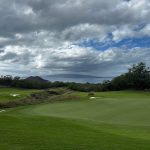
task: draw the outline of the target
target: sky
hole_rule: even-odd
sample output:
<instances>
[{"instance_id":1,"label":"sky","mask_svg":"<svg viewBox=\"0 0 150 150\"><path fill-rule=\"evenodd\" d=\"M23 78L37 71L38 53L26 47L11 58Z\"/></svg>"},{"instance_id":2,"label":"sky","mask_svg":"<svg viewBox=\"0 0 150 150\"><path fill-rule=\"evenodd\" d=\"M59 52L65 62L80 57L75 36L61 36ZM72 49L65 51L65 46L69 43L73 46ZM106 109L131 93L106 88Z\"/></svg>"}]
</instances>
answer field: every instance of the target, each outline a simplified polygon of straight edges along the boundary
<instances>
[{"instance_id":1,"label":"sky","mask_svg":"<svg viewBox=\"0 0 150 150\"><path fill-rule=\"evenodd\" d=\"M3 75L9 74L10 75L18 75L22 76L33 75L39 75L39 76L60 74L76 74L96 76L103 76L110 77L119 75L125 72L134 64L141 62L145 62L150 67L150 0L0 0L0 74Z\"/></svg>"}]
</instances>

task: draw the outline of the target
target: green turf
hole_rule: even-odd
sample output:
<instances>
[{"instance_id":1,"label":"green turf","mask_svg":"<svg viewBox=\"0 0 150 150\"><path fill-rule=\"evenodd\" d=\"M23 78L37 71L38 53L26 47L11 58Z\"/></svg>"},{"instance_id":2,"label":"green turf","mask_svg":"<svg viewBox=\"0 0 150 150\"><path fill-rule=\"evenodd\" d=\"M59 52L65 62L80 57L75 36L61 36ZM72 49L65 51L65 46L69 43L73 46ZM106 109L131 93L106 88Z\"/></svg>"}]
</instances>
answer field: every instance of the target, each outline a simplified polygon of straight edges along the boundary
<instances>
[{"instance_id":1,"label":"green turf","mask_svg":"<svg viewBox=\"0 0 150 150\"><path fill-rule=\"evenodd\" d=\"M0 102L6 102L19 100L24 98L30 95L31 93L39 91L37 90L29 90L25 89L13 88L9 88L5 87L7 88L3 87L5 88L0 88ZM14 94L18 94L18 95L14 97L15 96L11 96Z\"/></svg>"},{"instance_id":2,"label":"green turf","mask_svg":"<svg viewBox=\"0 0 150 150\"><path fill-rule=\"evenodd\" d=\"M89 99L86 93L78 93L76 92L71 95L77 95L81 97L75 100L60 102L43 104L31 106L20 107L7 110L4 112L0 113L0 150L149 150L150 148L150 93L146 92L125 91L121 92L112 92L96 93L96 99Z\"/></svg>"}]
</instances>

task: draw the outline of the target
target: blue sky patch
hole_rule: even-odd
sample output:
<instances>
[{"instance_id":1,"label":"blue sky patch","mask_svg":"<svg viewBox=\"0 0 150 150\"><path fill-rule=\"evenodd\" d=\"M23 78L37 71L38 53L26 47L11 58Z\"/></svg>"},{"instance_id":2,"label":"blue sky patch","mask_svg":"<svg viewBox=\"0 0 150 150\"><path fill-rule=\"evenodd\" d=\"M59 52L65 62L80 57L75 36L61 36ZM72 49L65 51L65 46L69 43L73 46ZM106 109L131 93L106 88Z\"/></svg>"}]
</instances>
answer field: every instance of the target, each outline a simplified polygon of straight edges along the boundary
<instances>
[{"instance_id":1,"label":"blue sky patch","mask_svg":"<svg viewBox=\"0 0 150 150\"><path fill-rule=\"evenodd\" d=\"M150 37L144 37L140 38L127 38L120 41L116 42L112 40L111 39L105 42L101 42L96 39L85 40L81 41L78 45L84 47L90 47L95 49L98 50L104 51L110 48L116 48L114 47L121 48L128 48L128 49L136 47L145 48L149 48L150 46Z\"/></svg>"}]
</instances>

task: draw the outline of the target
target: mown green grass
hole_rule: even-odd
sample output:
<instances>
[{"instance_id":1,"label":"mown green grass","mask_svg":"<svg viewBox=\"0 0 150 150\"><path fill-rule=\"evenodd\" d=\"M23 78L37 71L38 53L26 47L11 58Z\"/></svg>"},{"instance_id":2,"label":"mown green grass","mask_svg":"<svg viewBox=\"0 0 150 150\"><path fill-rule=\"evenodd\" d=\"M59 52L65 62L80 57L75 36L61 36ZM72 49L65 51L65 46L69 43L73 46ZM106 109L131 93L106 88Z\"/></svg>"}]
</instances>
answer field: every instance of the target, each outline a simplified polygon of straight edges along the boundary
<instances>
[{"instance_id":1,"label":"mown green grass","mask_svg":"<svg viewBox=\"0 0 150 150\"><path fill-rule=\"evenodd\" d=\"M81 98L68 101L59 102L43 104L31 106L20 107L6 110L5 112L0 113L0 150L149 150L150 148L150 93L146 92L134 91L122 91L118 92L108 92L96 93L95 99L89 99L86 93L76 92L70 94L73 95L77 95Z\"/></svg>"},{"instance_id":2,"label":"mown green grass","mask_svg":"<svg viewBox=\"0 0 150 150\"><path fill-rule=\"evenodd\" d=\"M15 88L11 88L3 87L5 88L0 88L0 104L2 102L6 102L19 100L25 98L30 95L30 94L39 91L37 90L23 89ZM12 96L12 94L20 94L16 96L17 97Z\"/></svg>"},{"instance_id":3,"label":"mown green grass","mask_svg":"<svg viewBox=\"0 0 150 150\"><path fill-rule=\"evenodd\" d=\"M33 108L34 107L25 110L29 113L33 113L33 112L38 115L62 117L66 118L85 119L95 121L103 122L111 124L117 124L138 125L149 125L150 123L149 114L150 116L150 93L144 92L133 92L125 91L123 92L114 92L96 93L95 97L97 98L93 99L89 99L89 98L86 93L82 93L82 97L80 101L77 100L58 103L50 104L39 105Z\"/></svg>"}]
</instances>

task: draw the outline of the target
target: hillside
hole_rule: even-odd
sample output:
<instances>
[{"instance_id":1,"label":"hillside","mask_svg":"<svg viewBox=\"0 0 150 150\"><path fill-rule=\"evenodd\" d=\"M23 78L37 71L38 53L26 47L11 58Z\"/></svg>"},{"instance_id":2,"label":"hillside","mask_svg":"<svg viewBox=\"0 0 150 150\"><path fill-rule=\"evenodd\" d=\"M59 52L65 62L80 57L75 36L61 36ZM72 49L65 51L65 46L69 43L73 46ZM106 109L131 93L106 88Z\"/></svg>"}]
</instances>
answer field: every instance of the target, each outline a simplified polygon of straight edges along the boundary
<instances>
[{"instance_id":1,"label":"hillside","mask_svg":"<svg viewBox=\"0 0 150 150\"><path fill-rule=\"evenodd\" d=\"M38 82L48 82L48 81L38 76L30 76L25 79L27 81L33 82L31 81Z\"/></svg>"}]
</instances>

